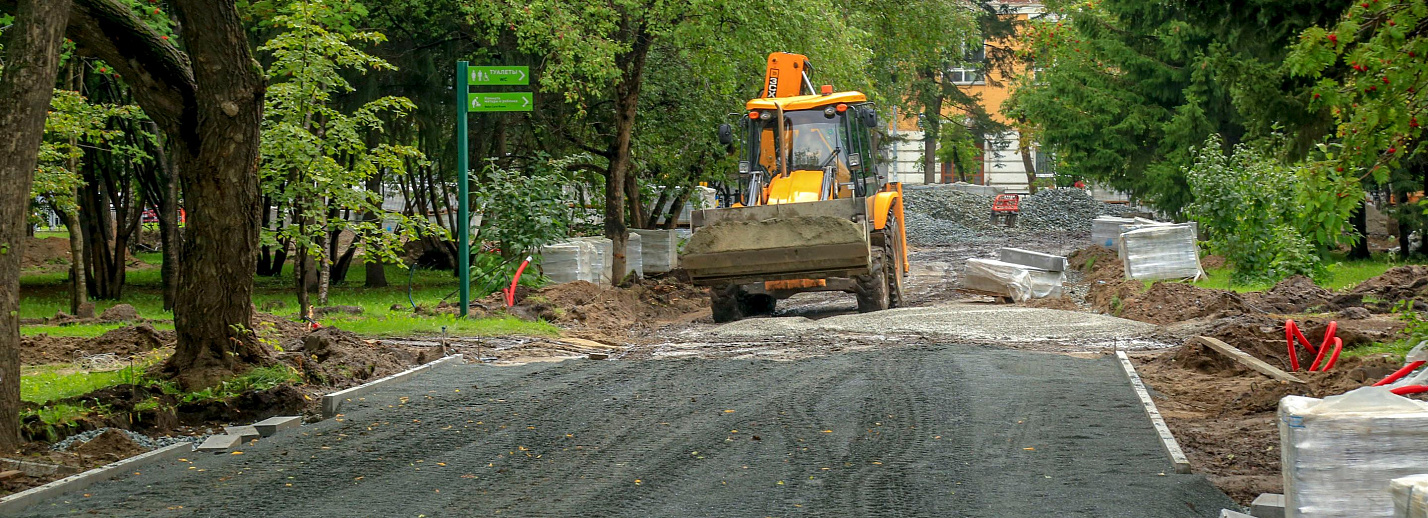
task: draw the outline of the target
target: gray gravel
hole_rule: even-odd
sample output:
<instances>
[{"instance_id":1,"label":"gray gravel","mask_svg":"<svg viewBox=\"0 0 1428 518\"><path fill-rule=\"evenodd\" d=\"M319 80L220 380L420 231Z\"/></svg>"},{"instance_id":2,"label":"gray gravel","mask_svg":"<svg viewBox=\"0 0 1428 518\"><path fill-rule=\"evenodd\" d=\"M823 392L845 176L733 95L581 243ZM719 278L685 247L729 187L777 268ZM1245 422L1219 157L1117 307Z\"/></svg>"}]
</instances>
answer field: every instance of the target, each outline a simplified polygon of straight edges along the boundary
<instances>
[{"instance_id":1,"label":"gray gravel","mask_svg":"<svg viewBox=\"0 0 1428 518\"><path fill-rule=\"evenodd\" d=\"M1075 234L1090 233L1092 219L1102 215L1123 215L1133 210L1124 206L1097 202L1082 189L1041 189L1034 195L1022 197L1016 227L1010 228L990 223L992 197L958 190L948 186L926 186L904 191L908 239L911 244L921 246L937 246L961 243L1003 241L1025 235L1046 232L1059 232Z\"/></svg>"},{"instance_id":2,"label":"gray gravel","mask_svg":"<svg viewBox=\"0 0 1428 518\"><path fill-rule=\"evenodd\" d=\"M709 360L579 361L511 367L455 366L418 376L411 383L373 393L346 411L343 419L310 424L278 441L261 441L238 455L199 455L146 467L140 475L128 475L38 504L20 515L187 516L735 516L992 517L1015 516L1116 517L1212 517L1235 504L1201 476L1174 473L1131 388L1113 358L1093 359L952 345L892 348L795 361Z\"/></svg>"},{"instance_id":3,"label":"gray gravel","mask_svg":"<svg viewBox=\"0 0 1428 518\"><path fill-rule=\"evenodd\" d=\"M201 443L208 435L200 436L159 437L155 438L127 430L117 429L127 435L139 445L150 450L156 449L183 442ZM67 451L73 447L85 443L102 434L110 428L99 428L70 436L51 445L51 451Z\"/></svg>"}]
</instances>

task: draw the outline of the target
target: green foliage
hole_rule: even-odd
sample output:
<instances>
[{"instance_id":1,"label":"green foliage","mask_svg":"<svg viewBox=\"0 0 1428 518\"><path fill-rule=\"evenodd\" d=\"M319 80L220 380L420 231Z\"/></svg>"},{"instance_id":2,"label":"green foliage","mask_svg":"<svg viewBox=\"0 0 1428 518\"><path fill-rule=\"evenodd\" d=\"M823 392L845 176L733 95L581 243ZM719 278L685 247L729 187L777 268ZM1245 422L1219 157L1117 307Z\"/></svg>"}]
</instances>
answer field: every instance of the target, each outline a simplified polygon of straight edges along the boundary
<instances>
[{"instance_id":1,"label":"green foliage","mask_svg":"<svg viewBox=\"0 0 1428 518\"><path fill-rule=\"evenodd\" d=\"M1415 345L1428 339L1428 316L1419 314L1414 308L1418 302L1414 300L1404 300L1398 302L1393 309L1401 321L1405 322L1406 326L1403 332L1407 335L1406 343Z\"/></svg>"},{"instance_id":2,"label":"green foliage","mask_svg":"<svg viewBox=\"0 0 1428 518\"><path fill-rule=\"evenodd\" d=\"M382 171L402 172L410 161L423 159L416 149L406 145L370 144L374 136L384 131L390 120L404 117L416 107L404 97L382 97L348 112L339 109L335 97L354 90L342 73L392 70L390 63L359 50L358 44L374 44L386 40L381 33L351 29L351 24L361 13L352 2L332 0L296 0L283 3L270 23L282 31L258 49L270 53L273 60L267 71L268 87L264 114L262 152L262 186L264 194L288 209L294 223L277 231L265 230L264 241L269 244L289 239L321 260L330 261L327 247L311 246L321 236L347 228L363 239L368 260L396 261L401 237L413 237L427 226L425 221L382 210L380 194L360 188L366 179ZM379 215L376 221L356 221L337 217L343 211ZM399 219L396 232L383 232L381 221Z\"/></svg>"},{"instance_id":3,"label":"green foliage","mask_svg":"<svg viewBox=\"0 0 1428 518\"><path fill-rule=\"evenodd\" d=\"M976 137L971 130L961 124L942 124L939 134L939 144L936 155L939 162L952 164L957 172L961 181L970 181L971 175L978 171L982 164L980 158L984 152L977 143Z\"/></svg>"},{"instance_id":4,"label":"green foliage","mask_svg":"<svg viewBox=\"0 0 1428 518\"><path fill-rule=\"evenodd\" d=\"M45 122L45 136L39 151L38 166L31 191L34 201L44 200L60 210L71 212L77 209L74 198L75 189L83 184L76 169L80 167L85 147L137 160L148 157L143 149L128 143L122 132L108 122L112 119L124 119L132 121L143 121L148 119L136 105L91 104L80 92L56 89L51 100L51 108Z\"/></svg>"},{"instance_id":5,"label":"green foliage","mask_svg":"<svg viewBox=\"0 0 1428 518\"><path fill-rule=\"evenodd\" d=\"M80 396L104 388L121 384L134 383L143 379L145 370L156 362L157 358L145 358L132 365L127 365L119 369L106 371L94 371L76 370L73 366L65 364L25 367L21 374L21 400L42 404L52 401Z\"/></svg>"},{"instance_id":6,"label":"green foliage","mask_svg":"<svg viewBox=\"0 0 1428 518\"><path fill-rule=\"evenodd\" d=\"M478 236L481 240L497 242L503 256L513 258L565 237L571 220L565 187L571 183L573 174L569 172L572 164L590 160L588 155L576 155L559 159L540 156L526 163L523 170L504 168L495 161L489 161L482 173L479 189L475 192L475 205L483 216Z\"/></svg>"},{"instance_id":7,"label":"green foliage","mask_svg":"<svg viewBox=\"0 0 1428 518\"><path fill-rule=\"evenodd\" d=\"M1310 82L1290 76L1281 66L1285 46L1303 29L1337 16L1343 4L1304 1L1235 3L1193 2L1167 6L1135 0L1047 1L1047 9L1055 14L1033 22L1023 34L1025 51L1038 69L1021 78L1007 107L1012 117L1025 118L1040 129L1041 143L1055 148L1064 173L1085 177L1141 198L1145 202L1174 215L1193 200L1184 172L1196 159L1190 151L1215 132L1231 145L1271 137L1277 128L1293 136L1275 151L1293 160L1306 155L1323 131L1325 113L1305 110Z\"/></svg>"},{"instance_id":8,"label":"green foliage","mask_svg":"<svg viewBox=\"0 0 1428 518\"><path fill-rule=\"evenodd\" d=\"M1316 250L1299 231L1299 216L1295 204L1295 171L1266 156L1258 150L1246 145L1235 146L1232 155L1225 155L1219 135L1212 135L1196 153L1196 163L1185 172L1195 201L1186 208L1188 214L1199 223L1208 235L1211 250L1235 265L1234 281L1276 280L1296 274L1313 275L1318 264Z\"/></svg>"},{"instance_id":9,"label":"green foliage","mask_svg":"<svg viewBox=\"0 0 1428 518\"><path fill-rule=\"evenodd\" d=\"M1428 102L1422 91L1421 79L1428 70L1428 37L1421 28L1428 20L1428 3L1423 0L1376 0L1351 5L1332 26L1309 28L1303 31L1285 62L1295 75L1316 81L1310 104L1315 109L1329 109L1337 123L1332 137L1341 144L1340 155L1323 167L1363 177L1371 176L1380 183L1388 181L1390 170L1400 165L1402 160L1418 152L1422 130L1418 119Z\"/></svg>"}]
</instances>

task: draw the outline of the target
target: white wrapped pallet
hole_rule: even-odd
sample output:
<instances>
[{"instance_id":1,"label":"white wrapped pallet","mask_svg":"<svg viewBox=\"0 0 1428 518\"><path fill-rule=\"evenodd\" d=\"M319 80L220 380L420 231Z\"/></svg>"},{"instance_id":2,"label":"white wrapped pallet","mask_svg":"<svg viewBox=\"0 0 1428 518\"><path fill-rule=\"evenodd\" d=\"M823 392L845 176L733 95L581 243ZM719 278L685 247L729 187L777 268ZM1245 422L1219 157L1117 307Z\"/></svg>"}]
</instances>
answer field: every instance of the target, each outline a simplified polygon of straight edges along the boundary
<instances>
[{"instance_id":1,"label":"white wrapped pallet","mask_svg":"<svg viewBox=\"0 0 1428 518\"><path fill-rule=\"evenodd\" d=\"M643 251L642 243L643 239L641 235L634 232L630 232L627 237L626 252L625 251L626 263L626 270L625 275L622 275L620 280L632 273L641 278L644 276L642 255Z\"/></svg>"},{"instance_id":2,"label":"white wrapped pallet","mask_svg":"<svg viewBox=\"0 0 1428 518\"><path fill-rule=\"evenodd\" d=\"M588 272L588 277L582 279L597 284L612 284L613 250L613 244L610 239L602 237L581 237L570 240L590 243L596 247Z\"/></svg>"},{"instance_id":3,"label":"white wrapped pallet","mask_svg":"<svg viewBox=\"0 0 1428 518\"><path fill-rule=\"evenodd\" d=\"M1388 387L1363 387L1344 394L1320 399L1292 396L1281 398L1278 412L1286 516L1307 518L1332 517L1393 517L1395 508L1390 483L1393 479L1421 473L1428 464L1428 405L1390 393Z\"/></svg>"},{"instance_id":4,"label":"white wrapped pallet","mask_svg":"<svg viewBox=\"0 0 1428 518\"><path fill-rule=\"evenodd\" d=\"M1026 266L995 260L974 258L967 260L962 280L963 288L1002 295L1017 301L1024 301L1034 298L1057 297L1062 296L1065 277L1064 272L1050 272Z\"/></svg>"},{"instance_id":5,"label":"white wrapped pallet","mask_svg":"<svg viewBox=\"0 0 1428 518\"><path fill-rule=\"evenodd\" d=\"M540 266L543 275L555 283L565 283L580 280L587 280L589 276L588 269L594 254L594 245L584 242L564 242L541 247L540 252L542 260Z\"/></svg>"},{"instance_id":6,"label":"white wrapped pallet","mask_svg":"<svg viewBox=\"0 0 1428 518\"><path fill-rule=\"evenodd\" d=\"M1185 279L1198 279L1204 276L1199 260L1199 253L1194 224L1167 224L1136 228L1120 235L1119 254L1123 262L1126 278L1140 280Z\"/></svg>"},{"instance_id":7,"label":"white wrapped pallet","mask_svg":"<svg viewBox=\"0 0 1428 518\"><path fill-rule=\"evenodd\" d=\"M1418 474L1390 480L1390 490L1394 506L1394 518L1428 518L1428 474Z\"/></svg>"},{"instance_id":8,"label":"white wrapped pallet","mask_svg":"<svg viewBox=\"0 0 1428 518\"><path fill-rule=\"evenodd\" d=\"M630 234L641 236L641 260L644 273L652 274L659 273L664 273L674 269L677 264L677 235L671 230L654 230L632 229Z\"/></svg>"},{"instance_id":9,"label":"white wrapped pallet","mask_svg":"<svg viewBox=\"0 0 1428 518\"><path fill-rule=\"evenodd\" d=\"M1109 216L1100 216L1092 220L1092 227L1091 240L1093 244L1113 249L1118 251L1119 237L1122 231L1120 226L1135 223L1135 219Z\"/></svg>"}]
</instances>

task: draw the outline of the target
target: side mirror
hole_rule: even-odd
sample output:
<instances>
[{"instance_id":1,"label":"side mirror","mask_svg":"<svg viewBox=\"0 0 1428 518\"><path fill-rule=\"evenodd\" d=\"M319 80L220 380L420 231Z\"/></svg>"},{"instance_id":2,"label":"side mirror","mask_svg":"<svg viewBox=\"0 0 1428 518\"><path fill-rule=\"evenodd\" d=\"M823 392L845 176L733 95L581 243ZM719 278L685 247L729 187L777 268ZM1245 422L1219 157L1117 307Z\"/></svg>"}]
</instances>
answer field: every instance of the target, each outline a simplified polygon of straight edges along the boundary
<instances>
[{"instance_id":1,"label":"side mirror","mask_svg":"<svg viewBox=\"0 0 1428 518\"><path fill-rule=\"evenodd\" d=\"M874 110L869 109L865 109L860 111L859 117L860 121L865 127L874 128L879 126L877 114Z\"/></svg>"},{"instance_id":2,"label":"side mirror","mask_svg":"<svg viewBox=\"0 0 1428 518\"><path fill-rule=\"evenodd\" d=\"M732 129L729 124L725 123L720 125L718 128L718 136L720 144L727 146L732 144L734 139Z\"/></svg>"}]
</instances>

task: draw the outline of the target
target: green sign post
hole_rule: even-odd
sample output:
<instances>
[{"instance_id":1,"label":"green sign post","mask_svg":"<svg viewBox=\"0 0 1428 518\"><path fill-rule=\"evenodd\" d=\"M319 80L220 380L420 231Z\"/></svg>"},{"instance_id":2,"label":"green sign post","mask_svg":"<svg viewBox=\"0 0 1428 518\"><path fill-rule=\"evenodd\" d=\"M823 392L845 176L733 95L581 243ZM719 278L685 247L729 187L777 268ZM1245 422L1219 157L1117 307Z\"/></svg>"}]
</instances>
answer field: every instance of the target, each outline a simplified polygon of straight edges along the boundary
<instances>
[{"instance_id":1,"label":"green sign post","mask_svg":"<svg viewBox=\"0 0 1428 518\"><path fill-rule=\"evenodd\" d=\"M533 92L506 92L484 93L470 92L470 86L477 85L485 86L498 85L524 86L529 84L529 69L524 66L471 66L465 61L457 61L457 97L458 193L458 267L460 274L460 317L468 316L470 301L470 238L468 114L472 112L495 112L532 111L534 105Z\"/></svg>"}]
</instances>

